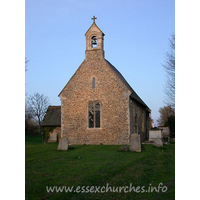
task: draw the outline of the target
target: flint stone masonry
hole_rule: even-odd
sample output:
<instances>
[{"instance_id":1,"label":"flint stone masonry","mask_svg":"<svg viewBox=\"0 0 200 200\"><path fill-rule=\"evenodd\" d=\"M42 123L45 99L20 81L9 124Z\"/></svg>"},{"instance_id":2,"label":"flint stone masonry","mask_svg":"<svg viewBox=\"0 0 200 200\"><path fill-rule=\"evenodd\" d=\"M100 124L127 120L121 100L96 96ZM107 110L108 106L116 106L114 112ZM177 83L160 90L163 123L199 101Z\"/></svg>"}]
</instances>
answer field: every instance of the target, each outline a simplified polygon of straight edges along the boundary
<instances>
[{"instance_id":1,"label":"flint stone masonry","mask_svg":"<svg viewBox=\"0 0 200 200\"><path fill-rule=\"evenodd\" d=\"M141 152L141 148L140 135L136 134L131 134L129 137L129 149L130 151Z\"/></svg>"},{"instance_id":2,"label":"flint stone masonry","mask_svg":"<svg viewBox=\"0 0 200 200\"><path fill-rule=\"evenodd\" d=\"M110 68L105 60L99 58L98 60L94 59L84 61L70 81L64 89L61 98L61 125L62 123L61 132L62 134L67 136L72 144L127 144L129 132L129 115L128 111L129 103L129 98L130 92ZM99 101L101 108L101 118L100 120L101 124L100 128L88 128L88 102ZM92 78L95 77L95 89L92 89Z\"/></svg>"},{"instance_id":3,"label":"flint stone masonry","mask_svg":"<svg viewBox=\"0 0 200 200\"><path fill-rule=\"evenodd\" d=\"M57 150L61 150L65 151L68 150L69 141L67 137L63 136L64 137L60 138Z\"/></svg>"}]
</instances>

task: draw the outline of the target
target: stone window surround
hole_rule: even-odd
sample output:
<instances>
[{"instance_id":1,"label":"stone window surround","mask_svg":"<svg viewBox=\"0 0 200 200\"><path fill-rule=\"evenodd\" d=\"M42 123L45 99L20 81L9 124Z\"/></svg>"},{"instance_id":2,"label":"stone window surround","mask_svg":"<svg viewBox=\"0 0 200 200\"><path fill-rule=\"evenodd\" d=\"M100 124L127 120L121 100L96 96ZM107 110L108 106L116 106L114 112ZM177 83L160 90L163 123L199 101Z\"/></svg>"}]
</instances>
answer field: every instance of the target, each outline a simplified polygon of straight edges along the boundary
<instances>
[{"instance_id":1,"label":"stone window surround","mask_svg":"<svg viewBox=\"0 0 200 200\"><path fill-rule=\"evenodd\" d=\"M87 129L89 130L93 130L97 129L98 130L102 129L102 105L101 101L97 100L91 101L93 100L91 100L87 102L87 116L86 114L87 118ZM100 105L100 127L99 128L93 127L94 128L89 127L89 105L90 103L94 103L92 104L99 103Z\"/></svg>"},{"instance_id":2,"label":"stone window surround","mask_svg":"<svg viewBox=\"0 0 200 200\"><path fill-rule=\"evenodd\" d=\"M93 49L95 49L99 47L98 41L99 37L98 39L98 35L95 31L94 33L92 33L89 37L90 48ZM93 47L92 43L93 37L96 37L96 41L97 43L96 47Z\"/></svg>"},{"instance_id":3,"label":"stone window surround","mask_svg":"<svg viewBox=\"0 0 200 200\"><path fill-rule=\"evenodd\" d=\"M95 36L94 33L91 37L91 47L93 48L97 48L98 44L98 39L95 33ZM96 45L94 47L93 45L92 41L93 43L93 40L96 40Z\"/></svg>"}]
</instances>

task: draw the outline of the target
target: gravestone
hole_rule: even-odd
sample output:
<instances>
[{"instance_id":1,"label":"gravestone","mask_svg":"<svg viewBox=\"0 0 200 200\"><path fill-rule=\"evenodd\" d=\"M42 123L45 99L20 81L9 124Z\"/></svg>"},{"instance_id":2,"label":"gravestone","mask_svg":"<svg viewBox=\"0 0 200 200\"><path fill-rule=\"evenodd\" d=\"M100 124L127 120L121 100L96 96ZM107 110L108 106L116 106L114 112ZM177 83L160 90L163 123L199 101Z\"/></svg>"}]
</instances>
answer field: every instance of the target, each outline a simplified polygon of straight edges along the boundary
<instances>
[{"instance_id":1,"label":"gravestone","mask_svg":"<svg viewBox=\"0 0 200 200\"><path fill-rule=\"evenodd\" d=\"M162 139L162 130L158 129L153 129L149 130L149 141L155 141L157 139Z\"/></svg>"},{"instance_id":2,"label":"gravestone","mask_svg":"<svg viewBox=\"0 0 200 200\"><path fill-rule=\"evenodd\" d=\"M162 137L168 139L170 136L170 130L168 126L158 126L158 128L162 130Z\"/></svg>"},{"instance_id":3,"label":"gravestone","mask_svg":"<svg viewBox=\"0 0 200 200\"><path fill-rule=\"evenodd\" d=\"M61 150L65 151L69 149L68 148L69 142L67 137L66 136L62 136L64 137L60 138L57 150Z\"/></svg>"},{"instance_id":4,"label":"gravestone","mask_svg":"<svg viewBox=\"0 0 200 200\"><path fill-rule=\"evenodd\" d=\"M131 134L129 137L129 149L130 151L141 152L141 148L140 135L138 134Z\"/></svg>"},{"instance_id":5,"label":"gravestone","mask_svg":"<svg viewBox=\"0 0 200 200\"><path fill-rule=\"evenodd\" d=\"M154 146L161 147L163 146L163 144L162 140L158 138L158 140L157 138L154 142Z\"/></svg>"}]
</instances>

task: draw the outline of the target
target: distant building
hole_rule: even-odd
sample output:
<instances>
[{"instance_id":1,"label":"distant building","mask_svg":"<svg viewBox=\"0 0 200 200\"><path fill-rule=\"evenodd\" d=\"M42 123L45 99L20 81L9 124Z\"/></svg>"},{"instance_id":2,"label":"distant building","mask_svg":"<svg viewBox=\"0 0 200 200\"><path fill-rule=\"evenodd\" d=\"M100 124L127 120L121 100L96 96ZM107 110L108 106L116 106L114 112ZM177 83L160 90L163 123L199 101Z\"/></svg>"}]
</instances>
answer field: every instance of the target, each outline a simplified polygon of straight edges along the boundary
<instances>
[{"instance_id":1,"label":"distant building","mask_svg":"<svg viewBox=\"0 0 200 200\"><path fill-rule=\"evenodd\" d=\"M43 134L46 127L48 131L49 129L49 137L48 142L55 142L60 138L61 134L61 106L49 106L49 107L43 121L42 125L43 129Z\"/></svg>"}]
</instances>

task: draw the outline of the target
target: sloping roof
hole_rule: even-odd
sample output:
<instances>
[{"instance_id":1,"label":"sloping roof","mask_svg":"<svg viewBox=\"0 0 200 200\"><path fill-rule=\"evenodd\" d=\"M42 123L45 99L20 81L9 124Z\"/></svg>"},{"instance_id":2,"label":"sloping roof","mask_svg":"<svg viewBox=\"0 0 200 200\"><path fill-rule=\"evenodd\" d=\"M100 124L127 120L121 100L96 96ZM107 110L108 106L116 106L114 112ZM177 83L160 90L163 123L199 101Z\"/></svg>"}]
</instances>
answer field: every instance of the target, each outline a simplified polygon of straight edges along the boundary
<instances>
[{"instance_id":1,"label":"sloping roof","mask_svg":"<svg viewBox=\"0 0 200 200\"><path fill-rule=\"evenodd\" d=\"M148 107L143 101L137 94L133 89L122 75L109 61L105 59L107 63L108 63L111 68L115 73L122 81L129 89L132 93L131 96L132 99L136 100L136 101L149 109Z\"/></svg>"},{"instance_id":2,"label":"sloping roof","mask_svg":"<svg viewBox=\"0 0 200 200\"><path fill-rule=\"evenodd\" d=\"M96 26L103 35L105 35L101 30L96 24L97 23L93 23L86 32L85 35L87 34L90 29L94 26Z\"/></svg>"},{"instance_id":3,"label":"sloping roof","mask_svg":"<svg viewBox=\"0 0 200 200\"><path fill-rule=\"evenodd\" d=\"M42 126L61 126L61 106L49 106L49 107L45 116L42 123Z\"/></svg>"}]
</instances>

